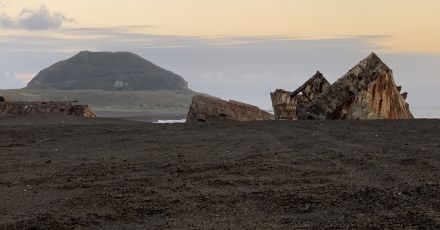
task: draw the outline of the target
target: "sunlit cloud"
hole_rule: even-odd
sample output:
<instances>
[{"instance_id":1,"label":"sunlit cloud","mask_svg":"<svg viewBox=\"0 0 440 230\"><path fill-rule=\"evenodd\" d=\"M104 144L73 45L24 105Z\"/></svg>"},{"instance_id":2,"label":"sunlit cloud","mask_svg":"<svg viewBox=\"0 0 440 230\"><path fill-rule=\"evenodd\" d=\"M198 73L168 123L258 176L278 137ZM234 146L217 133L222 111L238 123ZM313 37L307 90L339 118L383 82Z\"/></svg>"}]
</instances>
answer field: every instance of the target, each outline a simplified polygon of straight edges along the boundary
<instances>
[{"instance_id":1,"label":"sunlit cloud","mask_svg":"<svg viewBox=\"0 0 440 230\"><path fill-rule=\"evenodd\" d=\"M28 83L30 81L35 77L35 73L29 73L25 72L23 73L15 73L15 76L14 77L20 81L24 83Z\"/></svg>"},{"instance_id":2,"label":"sunlit cloud","mask_svg":"<svg viewBox=\"0 0 440 230\"><path fill-rule=\"evenodd\" d=\"M8 89L21 88L25 86L35 75L34 73L19 73L3 72L5 73L0 73L0 79L1 83L0 85L0 89Z\"/></svg>"},{"instance_id":3,"label":"sunlit cloud","mask_svg":"<svg viewBox=\"0 0 440 230\"><path fill-rule=\"evenodd\" d=\"M31 31L40 30L45 30L61 28L64 23L73 23L77 21L75 19L66 17L66 16L59 12L50 12L46 6L43 5L36 9L23 8L17 17L13 18L5 13L0 14L0 26L6 28L19 29L23 29Z\"/></svg>"},{"instance_id":4,"label":"sunlit cloud","mask_svg":"<svg viewBox=\"0 0 440 230\"><path fill-rule=\"evenodd\" d=\"M2 8L6 6L9 1L10 0L0 0L0 8Z\"/></svg>"}]
</instances>

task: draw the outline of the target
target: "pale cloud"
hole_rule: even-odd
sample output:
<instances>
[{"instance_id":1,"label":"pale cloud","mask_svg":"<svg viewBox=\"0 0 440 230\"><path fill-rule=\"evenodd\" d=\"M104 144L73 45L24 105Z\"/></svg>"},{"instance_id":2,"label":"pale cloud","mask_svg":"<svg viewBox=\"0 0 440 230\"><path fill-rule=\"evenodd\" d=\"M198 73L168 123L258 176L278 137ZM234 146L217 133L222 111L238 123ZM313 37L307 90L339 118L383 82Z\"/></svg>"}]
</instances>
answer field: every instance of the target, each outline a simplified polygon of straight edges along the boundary
<instances>
[{"instance_id":1,"label":"pale cloud","mask_svg":"<svg viewBox=\"0 0 440 230\"><path fill-rule=\"evenodd\" d=\"M14 76L16 79L23 83L27 83L26 84L30 81L35 77L35 73L29 73L25 72L23 73L15 73Z\"/></svg>"},{"instance_id":2,"label":"pale cloud","mask_svg":"<svg viewBox=\"0 0 440 230\"><path fill-rule=\"evenodd\" d=\"M0 0L0 8L2 8L6 6L9 1L10 0Z\"/></svg>"},{"instance_id":3,"label":"pale cloud","mask_svg":"<svg viewBox=\"0 0 440 230\"><path fill-rule=\"evenodd\" d=\"M38 30L42 30L57 29L62 27L64 23L74 23L75 19L67 17L60 12L52 12L45 6L43 5L36 9L23 8L22 10L16 18L13 18L3 12L0 16L0 26L5 28L22 29L33 31Z\"/></svg>"},{"instance_id":4,"label":"pale cloud","mask_svg":"<svg viewBox=\"0 0 440 230\"><path fill-rule=\"evenodd\" d=\"M32 73L17 73L5 72L2 74L0 74L0 79L1 83L0 85L0 89L10 89L23 88L35 75Z\"/></svg>"},{"instance_id":5,"label":"pale cloud","mask_svg":"<svg viewBox=\"0 0 440 230\"><path fill-rule=\"evenodd\" d=\"M12 21L16 21L15 14L24 6L43 4L49 7L77 19L81 27L129 25L138 24L144 25L149 24L155 25L154 28L132 27L140 31L164 35L195 36L254 36L279 34L286 35L300 35L310 39L318 39L337 38L341 35L352 37L357 35L386 34L391 36L381 38L379 42L382 46L386 46L388 51L411 52L423 52L436 53L440 52L440 30L439 26L440 16L437 12L440 7L440 0L424 0L422 5L419 1L385 0L354 1L344 0L331 1L319 0L278 0L266 1L244 0L211 0L207 1L195 0L168 0L164 1L152 0L136 0L120 1L98 0L77 0L73 1L63 0L10 0L7 6L3 10ZM367 9L368 17L364 16ZM9 25L11 20L5 20Z\"/></svg>"}]
</instances>

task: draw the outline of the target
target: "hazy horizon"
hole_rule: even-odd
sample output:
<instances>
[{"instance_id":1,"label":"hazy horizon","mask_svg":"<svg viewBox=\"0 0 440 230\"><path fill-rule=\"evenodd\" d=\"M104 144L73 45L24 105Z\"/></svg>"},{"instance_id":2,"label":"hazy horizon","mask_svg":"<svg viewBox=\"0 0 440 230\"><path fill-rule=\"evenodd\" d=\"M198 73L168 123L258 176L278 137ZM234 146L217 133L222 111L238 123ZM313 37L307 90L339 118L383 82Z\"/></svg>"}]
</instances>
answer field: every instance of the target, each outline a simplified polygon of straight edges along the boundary
<instances>
[{"instance_id":1,"label":"hazy horizon","mask_svg":"<svg viewBox=\"0 0 440 230\"><path fill-rule=\"evenodd\" d=\"M346 0L326 1L289 1L285 0L265 1L209 1L194 0L182 1L172 0L164 2L132 0L111 2L100 0L90 2L82 0L74 1L38 0L31 2L22 0L0 1L0 88L21 88L41 70L58 61L69 58L81 50L102 51L128 51L136 53L149 60L184 77L192 89L227 99L234 99L257 105L265 109L270 108L269 92L279 88L293 90L319 70L332 83L370 53L375 52L393 69L396 83L403 86L403 90L409 92L408 101L412 107L440 107L439 97L440 79L437 74L440 70L440 46L437 42L440 38L440 16L435 11L440 8L440 2L432 0L425 1L421 4L411 1L350 1Z\"/></svg>"}]
</instances>

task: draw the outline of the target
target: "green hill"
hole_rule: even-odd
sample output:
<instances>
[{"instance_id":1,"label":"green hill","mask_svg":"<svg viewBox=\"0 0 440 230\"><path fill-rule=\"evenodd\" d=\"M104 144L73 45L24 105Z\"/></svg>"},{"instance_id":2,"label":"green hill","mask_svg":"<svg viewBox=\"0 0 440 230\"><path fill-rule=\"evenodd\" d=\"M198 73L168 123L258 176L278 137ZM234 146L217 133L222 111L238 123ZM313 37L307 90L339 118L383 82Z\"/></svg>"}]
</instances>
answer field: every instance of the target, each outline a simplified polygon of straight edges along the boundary
<instances>
[{"instance_id":1,"label":"green hill","mask_svg":"<svg viewBox=\"0 0 440 230\"><path fill-rule=\"evenodd\" d=\"M150 62L135 54L127 52L97 52L83 51L72 57L63 61L58 62L51 66L43 70L27 85L26 89L52 89L75 90L100 90L123 91L150 90L183 90L188 88L187 82L180 76L174 73L164 69Z\"/></svg>"}]
</instances>

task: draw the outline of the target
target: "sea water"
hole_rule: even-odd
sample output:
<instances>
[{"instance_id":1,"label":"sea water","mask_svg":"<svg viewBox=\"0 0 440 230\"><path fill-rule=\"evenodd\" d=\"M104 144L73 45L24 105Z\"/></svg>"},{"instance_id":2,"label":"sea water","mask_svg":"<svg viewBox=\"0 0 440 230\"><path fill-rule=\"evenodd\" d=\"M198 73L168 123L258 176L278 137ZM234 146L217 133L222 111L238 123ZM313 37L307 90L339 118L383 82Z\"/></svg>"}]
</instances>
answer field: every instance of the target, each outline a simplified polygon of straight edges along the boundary
<instances>
[{"instance_id":1,"label":"sea water","mask_svg":"<svg viewBox=\"0 0 440 230\"><path fill-rule=\"evenodd\" d=\"M420 118L418 119L425 118L435 118L440 119L440 107L411 107L411 111L413 114L415 118Z\"/></svg>"},{"instance_id":2,"label":"sea water","mask_svg":"<svg viewBox=\"0 0 440 230\"><path fill-rule=\"evenodd\" d=\"M162 124L177 123L185 123L186 121L186 119L183 119L179 120L159 120L156 122L153 123Z\"/></svg>"}]
</instances>

